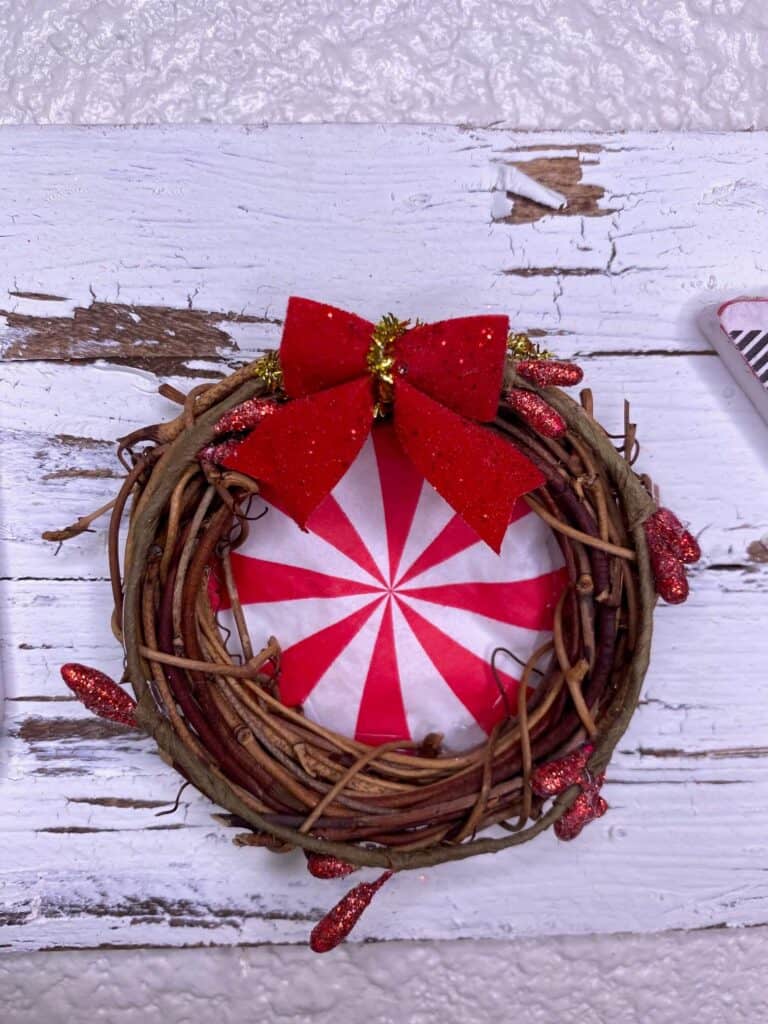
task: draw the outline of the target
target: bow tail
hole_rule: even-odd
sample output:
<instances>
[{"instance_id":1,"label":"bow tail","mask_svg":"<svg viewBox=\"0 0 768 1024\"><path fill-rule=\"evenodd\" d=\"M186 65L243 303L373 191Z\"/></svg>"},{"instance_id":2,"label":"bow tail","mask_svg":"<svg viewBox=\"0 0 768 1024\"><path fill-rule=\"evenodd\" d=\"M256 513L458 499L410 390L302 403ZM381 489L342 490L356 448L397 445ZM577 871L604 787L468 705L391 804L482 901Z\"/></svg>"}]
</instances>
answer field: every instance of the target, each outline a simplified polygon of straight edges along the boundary
<instances>
[{"instance_id":1,"label":"bow tail","mask_svg":"<svg viewBox=\"0 0 768 1024\"><path fill-rule=\"evenodd\" d=\"M514 504L519 497L541 486L546 481L538 468L507 439L485 427L462 417L399 378L395 385L394 420L397 437L406 454L429 482L494 551L498 553L511 518Z\"/></svg>"},{"instance_id":2,"label":"bow tail","mask_svg":"<svg viewBox=\"0 0 768 1024\"><path fill-rule=\"evenodd\" d=\"M294 519L303 529L312 512L333 489L355 460L370 431L373 414L373 397L371 383L366 376L347 383L290 401L264 419L224 462L225 466L254 478L261 484L264 496Z\"/></svg>"}]
</instances>

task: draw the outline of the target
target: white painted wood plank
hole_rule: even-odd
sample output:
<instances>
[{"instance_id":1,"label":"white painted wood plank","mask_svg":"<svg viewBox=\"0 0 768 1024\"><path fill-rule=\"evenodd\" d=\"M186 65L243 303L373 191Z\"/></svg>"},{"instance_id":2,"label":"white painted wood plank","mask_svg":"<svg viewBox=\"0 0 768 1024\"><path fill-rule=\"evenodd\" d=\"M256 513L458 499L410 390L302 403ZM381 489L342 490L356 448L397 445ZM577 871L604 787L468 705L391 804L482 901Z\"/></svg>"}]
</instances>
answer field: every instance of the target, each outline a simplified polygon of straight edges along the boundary
<instances>
[{"instance_id":1,"label":"white painted wood plank","mask_svg":"<svg viewBox=\"0 0 768 1024\"><path fill-rule=\"evenodd\" d=\"M630 921L634 930L763 923L766 910L766 882L753 874L755 862L766 855L763 832L744 830L744 812L758 816L766 800L765 786L750 782L719 785L703 783L623 785L614 781L608 789L613 815L589 830L573 853L550 836L517 851L513 872L503 854L474 864L467 862L400 876L361 924L358 938L477 937L491 933L498 937L623 930ZM3 941L19 948L108 944L133 945L208 942L303 941L313 921L346 890L345 882L320 884L305 875L300 854L277 858L262 851L236 849L228 842L230 832L212 822L180 831L137 828L115 832L64 833L69 855L61 860L62 833L38 832L27 856L34 855L35 872L11 872L5 884ZM732 841L726 844L701 843L700 819L720 818ZM664 821L664 827L650 827L643 806L648 789L654 791L654 818ZM4 855L18 848L18 834L3 837ZM173 842L183 836L183 854Z\"/></svg>"},{"instance_id":2,"label":"white painted wood plank","mask_svg":"<svg viewBox=\"0 0 768 1024\"><path fill-rule=\"evenodd\" d=\"M374 317L387 308L407 315L417 308L425 318L463 313L469 307L519 314L525 326L561 327L588 338L622 336L641 345L652 339L701 344L688 319L680 321L681 306L704 290L759 285L766 263L760 217L764 134L582 136L545 133L535 135L437 128L327 125L270 127L262 130L214 128L70 129L4 129L0 176L5 186L7 277L11 290L57 294L86 305L93 292L99 299L240 311L261 315L280 315L290 292L313 292ZM491 218L499 164L556 161L580 161L582 182L604 190L597 217L548 216L531 224L511 225ZM514 271L565 271L520 277ZM712 244L725 235L739 244Z\"/></svg>"},{"instance_id":3,"label":"white painted wood plank","mask_svg":"<svg viewBox=\"0 0 768 1024\"><path fill-rule=\"evenodd\" d=\"M694 328L696 310L724 289L740 291L762 284L768 239L762 179L768 147L766 136L532 135L442 128L300 127L242 129L4 130L0 136L1 288L0 383L3 435L0 519L0 644L10 695L0 766L0 948L304 940L313 921L347 886L308 879L299 855L282 858L234 848L208 802L187 790L174 816L155 817L175 795L179 781L140 735L115 736L64 694L58 664L77 658L119 675L122 657L109 632L104 533L87 534L54 553L38 536L101 503L116 483L110 445L118 435L173 411L155 392L160 378L185 388L278 343L285 301L292 291L321 297L375 318L386 309L427 319L483 310L511 313L519 327L548 330L547 346L582 359L605 425L619 429L623 397L630 397L643 446L642 466L659 481L666 501L701 531L705 554L688 605L658 610L654 660L639 710L610 768L609 814L568 847L550 836L504 855L399 878L383 891L355 938L502 936L766 923L768 919L762 815L768 793L768 707L759 681L768 657L768 565L751 554L768 529L765 429ZM72 330L92 313L94 297L119 309L166 306L199 311L204 328L186 348L183 337L98 337ZM501 163L518 163L535 176L560 176L583 215L539 216L493 192ZM38 318L63 317L51 340L40 342Z\"/></svg>"}]
</instances>

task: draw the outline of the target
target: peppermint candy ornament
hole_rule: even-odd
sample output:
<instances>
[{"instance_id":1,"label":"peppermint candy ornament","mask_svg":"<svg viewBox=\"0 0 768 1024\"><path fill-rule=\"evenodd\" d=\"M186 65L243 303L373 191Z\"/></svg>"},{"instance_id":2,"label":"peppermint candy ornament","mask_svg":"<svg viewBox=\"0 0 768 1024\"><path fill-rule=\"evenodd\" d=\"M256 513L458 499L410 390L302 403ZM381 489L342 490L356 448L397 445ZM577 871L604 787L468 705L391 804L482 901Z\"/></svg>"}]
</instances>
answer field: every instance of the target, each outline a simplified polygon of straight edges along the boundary
<instances>
[{"instance_id":1,"label":"peppermint candy ornament","mask_svg":"<svg viewBox=\"0 0 768 1024\"><path fill-rule=\"evenodd\" d=\"M245 543L232 554L232 571L251 635L281 637L282 652L278 690L281 701L299 707L315 722L365 743L377 744L398 739L420 740L430 732L441 733L448 752L476 747L516 703L521 668L535 651L550 640L554 611L567 580L562 552L551 530L522 501L516 506L499 554L491 550L406 459L388 422L377 425L343 480L310 516L305 532L273 504L251 529ZM500 646L514 652L519 664L509 660L495 673L491 666L493 651ZM262 506L258 497L251 502L252 514ZM221 620L234 630L231 616Z\"/></svg>"}]
</instances>

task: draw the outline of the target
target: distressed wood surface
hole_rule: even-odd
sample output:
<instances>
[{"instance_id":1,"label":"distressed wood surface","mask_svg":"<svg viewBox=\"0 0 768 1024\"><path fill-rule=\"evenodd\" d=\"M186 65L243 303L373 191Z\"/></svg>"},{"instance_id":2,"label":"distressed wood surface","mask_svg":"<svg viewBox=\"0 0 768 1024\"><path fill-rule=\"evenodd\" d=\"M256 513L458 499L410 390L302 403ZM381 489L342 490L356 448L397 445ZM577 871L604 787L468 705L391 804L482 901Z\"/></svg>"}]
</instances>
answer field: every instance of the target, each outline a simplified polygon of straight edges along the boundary
<instances>
[{"instance_id":1,"label":"distressed wood surface","mask_svg":"<svg viewBox=\"0 0 768 1024\"><path fill-rule=\"evenodd\" d=\"M765 134L583 136L419 127L300 126L259 129L3 129L0 133L0 315L2 442L0 639L7 696L0 758L0 949L300 941L347 884L309 879L298 855L278 856L231 846L232 828L213 820L214 807L187 790L174 814L168 814L179 782L145 739L90 717L59 682L58 665L76 658L119 676L123 661L109 630L104 533L95 531L57 548L38 539L42 529L61 526L102 503L117 484L114 438L173 411L156 393L161 379L183 388L222 374L278 341L286 300L291 292L326 299L375 320L384 311L429 319L482 311L510 313L517 328L540 332L558 353L581 360L605 425L620 429L623 399L630 396L643 447L641 466L662 484L664 499L700 530L704 553L687 606L658 609L654 659L638 712L611 766L606 792L612 810L569 846L549 835L508 853L404 876L383 892L354 935L358 938L509 936L748 925L768 923L764 811L768 798L768 629L768 437L763 424L696 331L695 313L721 294L765 287L768 259L768 139ZM557 214L505 194L497 185L506 164L514 164L569 196L569 208Z\"/></svg>"}]
</instances>

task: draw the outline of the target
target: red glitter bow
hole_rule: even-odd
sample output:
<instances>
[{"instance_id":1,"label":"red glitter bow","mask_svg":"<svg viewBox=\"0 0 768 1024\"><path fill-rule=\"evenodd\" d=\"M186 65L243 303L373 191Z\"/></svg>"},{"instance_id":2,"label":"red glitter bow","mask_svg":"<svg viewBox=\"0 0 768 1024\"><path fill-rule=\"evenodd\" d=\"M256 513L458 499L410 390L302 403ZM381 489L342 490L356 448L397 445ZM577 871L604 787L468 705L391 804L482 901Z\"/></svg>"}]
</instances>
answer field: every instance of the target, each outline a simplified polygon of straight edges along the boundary
<instances>
[{"instance_id":1,"label":"red glitter bow","mask_svg":"<svg viewBox=\"0 0 768 1024\"><path fill-rule=\"evenodd\" d=\"M488 545L499 551L516 499L544 484L542 473L508 440L481 425L495 419L502 384L509 322L505 316L475 316L407 328L390 317L375 325L351 313L303 298L290 298L280 351L284 391L291 401L281 405L223 460L226 466L258 479L266 496L304 527L311 513L346 473L368 437L378 408L391 406L396 435L402 448L420 472ZM383 343L384 328L394 328Z\"/></svg>"}]
</instances>

